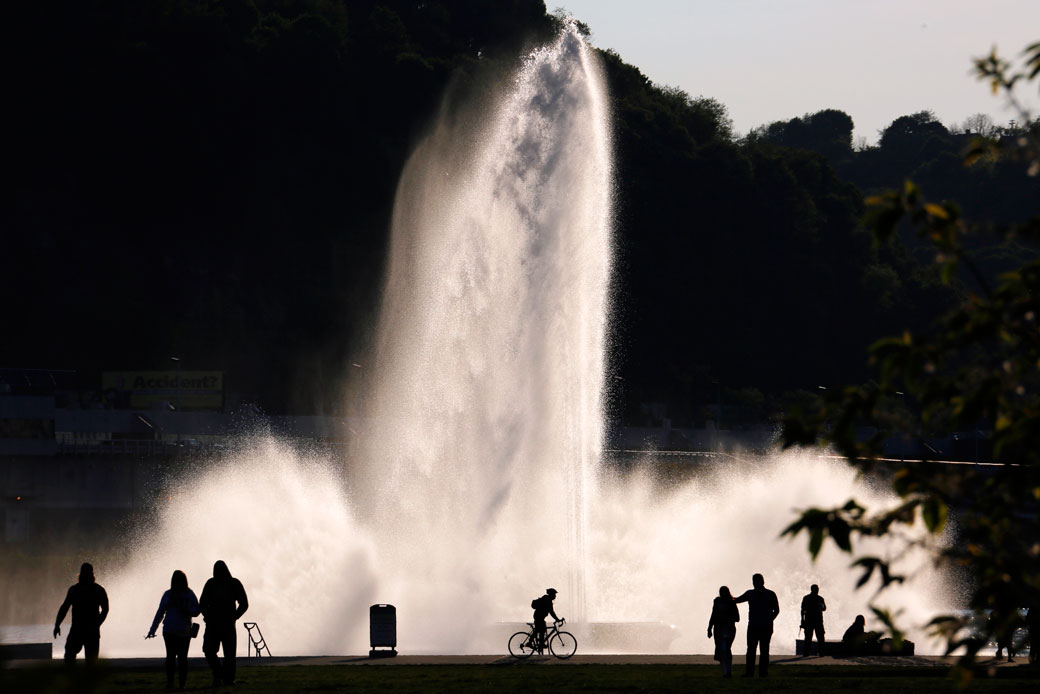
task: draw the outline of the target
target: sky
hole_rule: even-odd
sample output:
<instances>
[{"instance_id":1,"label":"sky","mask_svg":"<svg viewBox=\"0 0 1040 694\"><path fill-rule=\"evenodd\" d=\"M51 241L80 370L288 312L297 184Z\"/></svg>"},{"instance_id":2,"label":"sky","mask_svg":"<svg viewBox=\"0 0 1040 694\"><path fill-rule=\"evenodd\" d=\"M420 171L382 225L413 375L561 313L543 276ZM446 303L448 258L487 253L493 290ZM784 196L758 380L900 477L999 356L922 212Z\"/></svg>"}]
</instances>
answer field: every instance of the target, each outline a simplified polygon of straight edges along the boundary
<instances>
[{"instance_id":1,"label":"sky","mask_svg":"<svg viewBox=\"0 0 1040 694\"><path fill-rule=\"evenodd\" d=\"M972 58L986 56L993 47L1020 68L1022 49L1040 39L1040 0L546 0L550 11L560 7L590 26L594 46L614 50L656 84L678 87L693 96L713 97L726 106L738 136L757 126L834 107L847 113L855 120L854 141L876 144L879 132L900 116L931 109L945 125L962 124L971 114L986 113L999 125L1018 118L1003 96L993 96L988 84L973 77ZM1035 81L1029 89L1017 88L1018 96L1035 116L1040 109Z\"/></svg>"}]
</instances>

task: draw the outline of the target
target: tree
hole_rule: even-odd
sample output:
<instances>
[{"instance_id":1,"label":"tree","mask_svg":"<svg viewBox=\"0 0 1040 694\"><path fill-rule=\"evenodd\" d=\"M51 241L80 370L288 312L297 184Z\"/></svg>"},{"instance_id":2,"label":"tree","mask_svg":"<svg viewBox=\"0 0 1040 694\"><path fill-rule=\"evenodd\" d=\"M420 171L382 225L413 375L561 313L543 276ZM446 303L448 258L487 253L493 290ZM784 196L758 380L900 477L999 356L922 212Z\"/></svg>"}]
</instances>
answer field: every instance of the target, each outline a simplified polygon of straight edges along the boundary
<instances>
[{"instance_id":1,"label":"tree","mask_svg":"<svg viewBox=\"0 0 1040 694\"><path fill-rule=\"evenodd\" d=\"M933 136L943 136L948 135L948 131L937 119L933 112L925 110L909 115L899 117L881 132L879 144L883 149L894 149L919 144L927 138Z\"/></svg>"},{"instance_id":2,"label":"tree","mask_svg":"<svg viewBox=\"0 0 1040 694\"><path fill-rule=\"evenodd\" d=\"M999 133L999 129L988 114L981 113L977 113L964 120L961 126L965 133L978 135L984 137L993 137Z\"/></svg>"},{"instance_id":3,"label":"tree","mask_svg":"<svg viewBox=\"0 0 1040 694\"><path fill-rule=\"evenodd\" d=\"M765 141L781 146L812 150L824 155L833 163L846 159L852 155L852 137L854 126L852 118L841 110L827 109L799 118L795 118L785 122L775 122L767 126L755 130L753 134Z\"/></svg>"},{"instance_id":4,"label":"tree","mask_svg":"<svg viewBox=\"0 0 1040 694\"><path fill-rule=\"evenodd\" d=\"M8 86L13 138L5 154L9 170L18 172L3 212L4 252L0 253L0 290L22 298L8 310L0 359L5 364L59 366L90 374L104 369L164 364L170 352L189 356L194 366L226 370L231 388L269 411L307 413L340 408L339 371L366 346L377 305L396 181L411 149L445 102L445 91L474 93L514 67L524 47L552 36L554 23L541 0L351 0L158 0L143 3L49 1L12 4L7 47L15 64ZM60 321L39 320L60 305Z\"/></svg>"},{"instance_id":5,"label":"tree","mask_svg":"<svg viewBox=\"0 0 1040 694\"><path fill-rule=\"evenodd\" d=\"M1040 608L1040 374L1036 371L1040 360L1040 215L1003 229L1003 238L1030 245L1033 255L1014 270L994 279L976 262L969 248L973 229L953 202L931 203L916 184L908 181L903 188L868 199L867 220L879 245L892 242L900 225L907 226L933 245L937 268L944 282L960 285L963 298L958 306L925 329L880 340L870 349L876 380L832 391L811 410L790 415L784 425L785 446L818 442L834 445L858 470L877 471L883 439L894 434L914 435L927 430L985 430L992 450L991 466L946 466L907 461L885 468L900 502L890 509L866 509L853 499L834 509L806 509L783 533L791 536L807 532L813 558L828 538L853 556L857 538L885 535L897 543L896 530L920 520L934 536L954 520L954 541L936 551L938 562L971 576L969 607L975 615L938 615L930 625L946 641L948 652L963 649L962 665L969 666L990 638L1012 634L1018 607ZM975 62L978 77L992 81L995 91L1012 95L1016 82L1034 80L1040 70L1040 45L1027 47L1026 72L1016 72L995 54ZM861 586L878 577L877 599L890 584L903 580L884 558L856 555L853 565L862 569ZM882 140L913 139L942 128L924 113L894 121ZM1003 154L1025 160L1025 175L1036 176L1040 132L1034 128L1026 142ZM896 639L901 637L895 617L876 605L875 613L887 622ZM857 425L870 424L878 432L866 441L857 436ZM966 161L970 164L979 160L974 149Z\"/></svg>"}]
</instances>

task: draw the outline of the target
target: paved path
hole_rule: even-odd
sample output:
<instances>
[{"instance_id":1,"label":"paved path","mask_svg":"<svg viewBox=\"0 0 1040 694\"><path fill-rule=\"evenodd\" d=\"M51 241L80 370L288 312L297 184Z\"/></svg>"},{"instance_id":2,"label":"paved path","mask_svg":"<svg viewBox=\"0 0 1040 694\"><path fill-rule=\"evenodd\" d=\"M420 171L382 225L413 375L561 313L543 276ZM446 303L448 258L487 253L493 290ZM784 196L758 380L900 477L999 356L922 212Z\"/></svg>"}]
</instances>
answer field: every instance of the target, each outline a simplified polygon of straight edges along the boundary
<instances>
[{"instance_id":1,"label":"paved path","mask_svg":"<svg viewBox=\"0 0 1040 694\"><path fill-rule=\"evenodd\" d=\"M649 654L578 654L568 660L561 660L548 656L535 656L525 661L519 661L507 655L399 655L395 657L371 658L365 655L269 657L255 658L238 657L239 666L333 665L350 666L464 665L504 665L519 664L568 666L592 664L623 665L641 664L656 665L716 665L711 655L678 654L672 655ZM835 658L827 656L803 658L791 655L776 655L771 658L771 664L782 666L791 664L802 665L843 665L864 666L875 665L898 666L948 666L955 662L956 658L940 656L882 656ZM109 666L120 668L162 668L163 658L104 659ZM734 656L734 668L743 667L744 657ZM1001 667L1014 667L1026 663L1027 659L1011 664L1000 663ZM190 658L192 666L205 663L202 658Z\"/></svg>"},{"instance_id":2,"label":"paved path","mask_svg":"<svg viewBox=\"0 0 1040 694\"><path fill-rule=\"evenodd\" d=\"M563 666L596 664L615 665L716 665L711 655L683 654L579 654L568 660L561 660L548 656L536 656L522 662L504 654L482 655L401 655L395 657L373 658L363 655L262 657L258 658L238 657L238 666L377 666L440 665L485 665L489 666L522 665L540 665ZM792 655L773 655L770 663L778 666L793 665L897 666L940 667L952 665L957 658L941 656L872 656L837 658L828 656L804 658ZM102 658L108 667L131 669L163 669L164 658ZM1011 664L984 658L981 662L1002 668L1028 666L1027 656ZM4 662L2 667L31 667L41 664L41 660L17 660ZM191 657L189 661L190 667L203 669L207 666L203 658ZM744 667L744 656L736 655L734 659L734 670Z\"/></svg>"}]
</instances>

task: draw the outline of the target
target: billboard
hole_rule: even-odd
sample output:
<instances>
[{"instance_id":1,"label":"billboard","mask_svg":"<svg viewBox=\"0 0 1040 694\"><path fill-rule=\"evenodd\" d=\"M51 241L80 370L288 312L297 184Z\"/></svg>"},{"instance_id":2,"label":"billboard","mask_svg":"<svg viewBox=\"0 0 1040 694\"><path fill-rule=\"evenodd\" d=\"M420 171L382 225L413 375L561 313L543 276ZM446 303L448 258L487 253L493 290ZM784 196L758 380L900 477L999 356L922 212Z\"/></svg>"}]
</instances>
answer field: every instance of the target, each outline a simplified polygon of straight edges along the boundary
<instances>
[{"instance_id":1,"label":"billboard","mask_svg":"<svg viewBox=\"0 0 1040 694\"><path fill-rule=\"evenodd\" d=\"M184 410L219 410L223 409L224 391L222 371L174 371L119 371L102 373L102 390L105 400L110 406L121 409L153 409L170 406Z\"/></svg>"}]
</instances>

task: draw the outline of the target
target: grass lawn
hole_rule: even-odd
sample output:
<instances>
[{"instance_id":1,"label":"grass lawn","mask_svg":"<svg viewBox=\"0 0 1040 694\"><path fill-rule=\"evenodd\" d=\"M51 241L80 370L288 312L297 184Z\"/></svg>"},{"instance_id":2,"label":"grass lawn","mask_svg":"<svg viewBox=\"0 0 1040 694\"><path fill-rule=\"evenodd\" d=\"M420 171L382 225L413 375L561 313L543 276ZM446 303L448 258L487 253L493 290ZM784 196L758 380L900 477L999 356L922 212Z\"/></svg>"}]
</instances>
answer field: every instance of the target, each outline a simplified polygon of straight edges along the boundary
<instances>
[{"instance_id":1,"label":"grass lawn","mask_svg":"<svg viewBox=\"0 0 1040 694\"><path fill-rule=\"evenodd\" d=\"M239 685L212 690L208 671L196 668L189 673L188 691L246 694L280 694L286 692L371 692L377 694L423 694L485 692L499 694L544 692L573 693L685 692L795 692L802 694L842 692L923 694L958 690L948 667L841 666L775 666L768 679L744 679L738 676L728 680L721 678L717 666L691 665L555 664L508 662L500 664L454 665L324 665L244 666L239 669ZM165 675L157 670L98 668L91 678L82 666L75 672L81 679L75 679L57 663L39 667L0 670L0 690L3 694L81 692L116 693L165 691ZM1022 667L1001 669L994 677L976 676L968 686L966 692L1040 692L1040 670Z\"/></svg>"}]
</instances>

